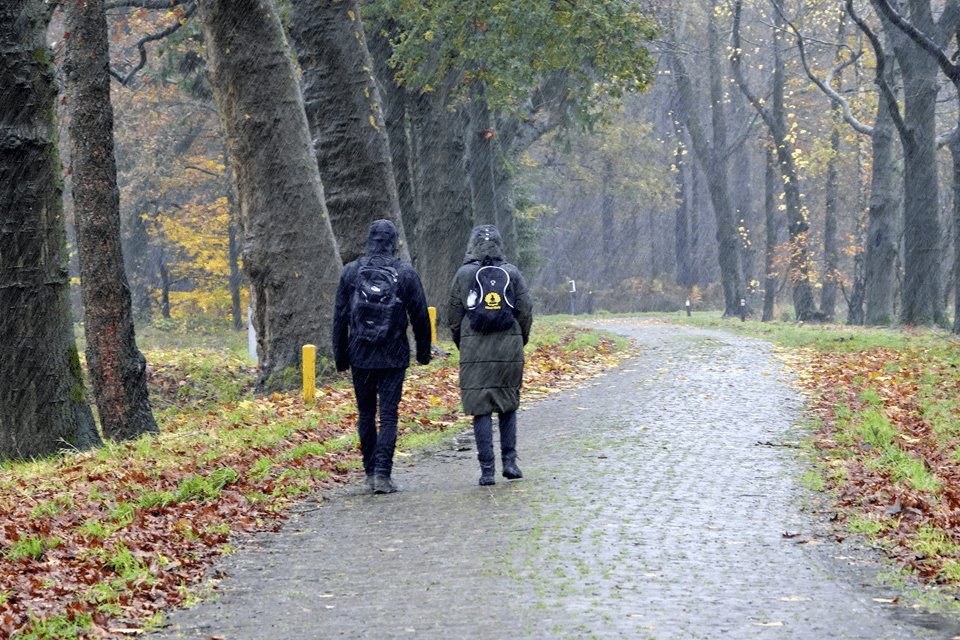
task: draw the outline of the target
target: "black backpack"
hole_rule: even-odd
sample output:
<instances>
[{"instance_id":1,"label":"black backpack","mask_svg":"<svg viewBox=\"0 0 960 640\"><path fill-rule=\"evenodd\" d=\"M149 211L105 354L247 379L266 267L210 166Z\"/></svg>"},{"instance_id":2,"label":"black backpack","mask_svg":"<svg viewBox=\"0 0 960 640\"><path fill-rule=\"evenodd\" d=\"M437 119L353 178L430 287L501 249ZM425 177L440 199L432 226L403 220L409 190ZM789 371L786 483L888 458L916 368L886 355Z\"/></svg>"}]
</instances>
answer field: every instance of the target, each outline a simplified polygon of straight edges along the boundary
<instances>
[{"instance_id":1,"label":"black backpack","mask_svg":"<svg viewBox=\"0 0 960 640\"><path fill-rule=\"evenodd\" d=\"M466 314L472 328L476 332L485 334L503 331L512 328L514 321L514 289L508 271L499 265L483 264L476 272L467 297Z\"/></svg>"},{"instance_id":2,"label":"black backpack","mask_svg":"<svg viewBox=\"0 0 960 640\"><path fill-rule=\"evenodd\" d=\"M403 302L400 297L399 276L395 259L392 264L387 264L367 258L361 258L350 307L350 327L351 339L370 344L383 343L392 337L399 325L398 319L403 312Z\"/></svg>"}]
</instances>

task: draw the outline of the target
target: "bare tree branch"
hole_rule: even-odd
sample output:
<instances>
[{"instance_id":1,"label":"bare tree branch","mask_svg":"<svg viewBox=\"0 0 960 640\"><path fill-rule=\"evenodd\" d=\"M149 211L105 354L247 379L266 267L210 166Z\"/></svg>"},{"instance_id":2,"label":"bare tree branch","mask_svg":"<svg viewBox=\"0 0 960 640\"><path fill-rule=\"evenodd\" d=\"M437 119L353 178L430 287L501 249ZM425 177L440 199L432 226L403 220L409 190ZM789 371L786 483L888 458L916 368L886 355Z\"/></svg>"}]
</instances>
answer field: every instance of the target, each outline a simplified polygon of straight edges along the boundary
<instances>
[{"instance_id":1,"label":"bare tree branch","mask_svg":"<svg viewBox=\"0 0 960 640\"><path fill-rule=\"evenodd\" d=\"M954 84L960 86L960 65L954 64L937 43L926 34L915 27L890 5L888 0L870 0L874 7L885 17L909 37L921 48L935 59L943 72Z\"/></svg>"},{"instance_id":2,"label":"bare tree branch","mask_svg":"<svg viewBox=\"0 0 960 640\"><path fill-rule=\"evenodd\" d=\"M106 11L122 8L138 8L158 10L161 9L169 9L179 5L185 4L191 0L109 0L103 5Z\"/></svg>"},{"instance_id":3,"label":"bare tree branch","mask_svg":"<svg viewBox=\"0 0 960 640\"><path fill-rule=\"evenodd\" d=\"M802 65L807 76L820 90L841 107L843 118L853 129L862 134L873 135L873 127L861 122L853 113L849 101L832 88L832 83L836 74L857 61L863 52L856 53L854 57L842 63L838 68L832 69L826 81L821 81L813 72L809 65L805 48L805 40L796 26L792 23L783 10L780 0L770 0L774 7L795 37Z\"/></svg>"},{"instance_id":4,"label":"bare tree branch","mask_svg":"<svg viewBox=\"0 0 960 640\"><path fill-rule=\"evenodd\" d=\"M737 0L734 6L732 36L733 40L730 61L735 81L744 96L751 104L771 131L777 129L777 124L773 119L772 115L760 99L751 89L743 72L742 65L742 43L740 26L742 14L742 0Z\"/></svg>"},{"instance_id":5,"label":"bare tree branch","mask_svg":"<svg viewBox=\"0 0 960 640\"><path fill-rule=\"evenodd\" d=\"M147 35L140 39L136 45L139 51L140 58L137 64L124 76L122 76L113 70L110 70L110 75L118 80L122 85L126 86L141 69L146 65L147 59L147 53L145 47L147 43L164 39L178 30L188 22L191 16L195 13L197 6L194 2L190 2L186 7L181 17L174 23L165 29L157 33Z\"/></svg>"},{"instance_id":6,"label":"bare tree branch","mask_svg":"<svg viewBox=\"0 0 960 640\"><path fill-rule=\"evenodd\" d=\"M846 6L847 12L870 41L875 53L876 61L876 71L875 82L880 87L882 95L887 102L891 115L898 132L903 140L912 144L912 135L906 126L895 94L887 81L886 73L887 57L879 38L857 12L853 4L853 0L846 0Z\"/></svg>"}]
</instances>

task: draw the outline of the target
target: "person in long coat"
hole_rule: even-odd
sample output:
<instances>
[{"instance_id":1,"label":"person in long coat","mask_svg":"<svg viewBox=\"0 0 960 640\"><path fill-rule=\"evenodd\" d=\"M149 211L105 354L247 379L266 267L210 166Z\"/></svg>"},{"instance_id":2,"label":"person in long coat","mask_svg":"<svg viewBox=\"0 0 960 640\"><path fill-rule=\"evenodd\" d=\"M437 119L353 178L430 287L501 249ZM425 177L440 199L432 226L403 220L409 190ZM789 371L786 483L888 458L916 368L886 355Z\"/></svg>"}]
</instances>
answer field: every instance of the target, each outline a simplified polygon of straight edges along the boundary
<instances>
[{"instance_id":1,"label":"person in long coat","mask_svg":"<svg viewBox=\"0 0 960 640\"><path fill-rule=\"evenodd\" d=\"M528 342L533 318L532 303L524 278L518 268L506 261L500 232L492 225L480 225L472 230L464 260L453 279L448 308L448 321L454 343L460 351L460 389L464 412L473 416L473 425L481 471L480 485L495 485L495 462L492 427L492 415L495 411L498 415L503 476L509 479L519 479L523 476L516 462L517 411L519 407L524 361L524 346ZM513 322L508 328L490 333L476 332L467 318L468 300L479 269L486 265L499 266L509 274L513 307Z\"/></svg>"}]
</instances>

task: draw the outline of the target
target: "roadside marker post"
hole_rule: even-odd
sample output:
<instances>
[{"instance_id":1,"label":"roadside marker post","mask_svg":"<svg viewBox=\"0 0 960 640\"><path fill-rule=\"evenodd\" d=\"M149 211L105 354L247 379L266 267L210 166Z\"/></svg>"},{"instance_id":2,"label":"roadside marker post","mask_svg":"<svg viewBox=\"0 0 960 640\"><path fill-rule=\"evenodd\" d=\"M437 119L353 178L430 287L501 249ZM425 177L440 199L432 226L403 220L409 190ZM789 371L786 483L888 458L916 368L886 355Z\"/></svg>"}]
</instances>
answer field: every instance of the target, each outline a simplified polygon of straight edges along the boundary
<instances>
[{"instance_id":1,"label":"roadside marker post","mask_svg":"<svg viewBox=\"0 0 960 640\"><path fill-rule=\"evenodd\" d=\"M302 346L302 365L303 387L303 397L305 402L309 403L314 401L315 397L316 375L316 346L311 344L307 344Z\"/></svg>"},{"instance_id":2,"label":"roadside marker post","mask_svg":"<svg viewBox=\"0 0 960 640\"><path fill-rule=\"evenodd\" d=\"M437 331L436 327L437 313L437 308L432 306L428 306L428 311L431 327L431 344L436 344L437 340Z\"/></svg>"}]
</instances>

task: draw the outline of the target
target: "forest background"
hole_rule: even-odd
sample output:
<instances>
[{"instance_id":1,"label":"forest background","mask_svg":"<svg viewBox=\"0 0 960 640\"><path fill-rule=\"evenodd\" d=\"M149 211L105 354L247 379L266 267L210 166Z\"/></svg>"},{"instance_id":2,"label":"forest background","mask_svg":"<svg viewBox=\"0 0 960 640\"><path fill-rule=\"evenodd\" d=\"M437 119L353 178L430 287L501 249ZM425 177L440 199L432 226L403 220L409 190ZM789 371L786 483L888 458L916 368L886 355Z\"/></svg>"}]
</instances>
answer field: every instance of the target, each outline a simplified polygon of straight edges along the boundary
<instances>
[{"instance_id":1,"label":"forest background","mask_svg":"<svg viewBox=\"0 0 960 640\"><path fill-rule=\"evenodd\" d=\"M539 313L716 310L729 317L959 331L960 203L960 68L955 62L960 10L957 0L692 0L688 2L527 0L523 2L252 0L21 0L0 6L0 321L0 459L23 459L102 445L110 472L63 458L50 478L75 472L77 486L94 483L82 506L44 480L32 495L25 466L4 479L3 504L37 503L26 516L37 535L3 525L3 562L34 564L31 605L12 587L0 589L0 626L25 629L37 609L58 601L40 574L69 556L100 577L62 618L73 624L82 611L141 619L164 603L133 614L127 597L161 579L173 605L179 582L197 576L202 560L167 574L138 560L117 564L153 525L176 543L223 543L227 531L183 528L183 508L211 516L241 505L257 514L239 522L256 529L267 496L301 495L345 458L343 388L324 389L332 418L289 394L301 374L301 345L313 342L328 356L333 293L341 266L361 254L369 221L389 217L402 232L401 253L421 274L430 304L442 309L473 224L498 224L509 256L530 279ZM873 428L824 441L854 447L830 481L876 492L875 532L921 531L952 541L960 524L930 496L952 503L957 431L953 399L935 394L956 368L952 341L899 380L891 354L853 340L868 380L898 387L865 398L853 392L823 410L824 424L857 424L851 414L904 427L910 438ZM551 329L533 346L528 373L550 387L572 376L563 359L607 358L609 343ZM422 426L449 426L455 409L454 358L435 365L411 394ZM239 343L248 322L256 330L256 358L243 362L231 356L214 371L193 345L206 337ZM134 335L192 344L183 351L143 357ZM927 577L956 581L960 547L950 547L948 564L921 563ZM846 360L811 377L858 388ZM120 490L99 488L112 474L134 474ZM290 446L256 459L262 437ZM905 459L917 473L901 477L882 466ZM319 460L317 469L284 469L305 459ZM125 463L149 455L151 473ZM136 547L159 563L165 552ZM127 570L153 576L127 580Z\"/></svg>"}]
</instances>

